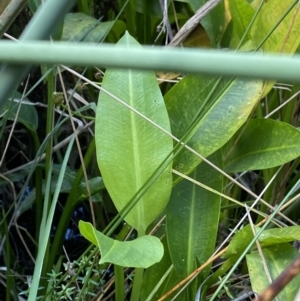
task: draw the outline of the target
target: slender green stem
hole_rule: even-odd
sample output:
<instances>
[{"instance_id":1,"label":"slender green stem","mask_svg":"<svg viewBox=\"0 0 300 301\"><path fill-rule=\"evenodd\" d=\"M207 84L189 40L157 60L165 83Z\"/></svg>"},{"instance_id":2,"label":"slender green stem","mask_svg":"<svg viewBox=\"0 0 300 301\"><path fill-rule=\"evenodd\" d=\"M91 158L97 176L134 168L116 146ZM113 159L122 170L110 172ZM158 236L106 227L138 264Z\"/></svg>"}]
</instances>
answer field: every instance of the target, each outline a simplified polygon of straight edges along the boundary
<instances>
[{"instance_id":1,"label":"slender green stem","mask_svg":"<svg viewBox=\"0 0 300 301\"><path fill-rule=\"evenodd\" d=\"M57 228L53 242L52 247L53 252L51 252L49 258L47 271L51 271L53 265L55 261L57 254L57 250L60 250L63 242L61 238L64 234L73 211L74 206L76 206L76 196L78 196L78 188L82 180L83 176L83 170L81 166L73 183L72 188L69 195L67 200L61 217ZM86 154L84 158L84 163L86 168L87 168L94 155L95 149L95 143L94 138L90 143Z\"/></svg>"},{"instance_id":2,"label":"slender green stem","mask_svg":"<svg viewBox=\"0 0 300 301\"><path fill-rule=\"evenodd\" d=\"M125 299L124 279L124 267L118 266L119 265L114 265L115 282L116 298L115 300L118 301L124 301ZM131 229L131 227L127 224L123 226L116 239L122 241L125 239Z\"/></svg>"},{"instance_id":3,"label":"slender green stem","mask_svg":"<svg viewBox=\"0 0 300 301\"><path fill-rule=\"evenodd\" d=\"M60 192L63 180L66 170L67 164L74 142L74 136L70 142L67 149L61 168L56 188L54 193L49 211L44 208L42 224L45 226L41 228L40 234L39 247L38 254L35 266L32 284L29 295L28 300L37 300L37 294L39 290L39 283L43 283L42 274L42 267L46 266L47 259L45 256L47 247L49 242L50 232L56 206ZM45 193L45 198L50 195L51 175L52 171L50 165L49 173L47 176L47 193ZM44 290L46 294L47 286L45 282ZM51 252L56 255L56 252Z\"/></svg>"},{"instance_id":4,"label":"slender green stem","mask_svg":"<svg viewBox=\"0 0 300 301\"><path fill-rule=\"evenodd\" d=\"M36 201L35 206L36 204L36 211L35 209L36 215L36 219L35 224L36 222L36 227L35 231L36 231L35 237L36 235L36 241L38 241L40 230L41 221L42 217L43 200L42 183L43 185L42 178L43 180L42 171L42 167L40 166L36 166L35 173L35 181L36 197ZM36 132L32 132L32 134L35 146L36 154L41 147L38 136ZM36 252L38 251L37 249Z\"/></svg>"},{"instance_id":5,"label":"slender green stem","mask_svg":"<svg viewBox=\"0 0 300 301\"><path fill-rule=\"evenodd\" d=\"M89 10L88 1L86 0L77 0L77 3L78 11L85 13L85 14L89 15Z\"/></svg>"},{"instance_id":6,"label":"slender green stem","mask_svg":"<svg viewBox=\"0 0 300 301\"><path fill-rule=\"evenodd\" d=\"M116 296L115 300L118 301L123 301L125 300L124 285L124 269L122 266L114 265L115 284L115 292Z\"/></svg>"},{"instance_id":7,"label":"slender green stem","mask_svg":"<svg viewBox=\"0 0 300 301\"><path fill-rule=\"evenodd\" d=\"M142 268L136 268L135 271L134 277L132 290L131 294L130 301L139 301L140 297L140 293L141 287L143 280L144 269ZM138 230L138 237L145 235L145 234L142 228L141 230Z\"/></svg>"},{"instance_id":8,"label":"slender green stem","mask_svg":"<svg viewBox=\"0 0 300 301\"><path fill-rule=\"evenodd\" d=\"M274 185L276 182L276 180L272 181L268 188L265 192L263 198L267 203L271 204ZM262 171L263 173L263 179L266 186L271 180L275 172L274 168L270 168L272 169L266 169ZM260 209L261 212L264 213L268 213L268 208L265 204L261 204ZM261 215L258 215L256 220L256 224L257 223L264 219L263 218Z\"/></svg>"},{"instance_id":9,"label":"slender green stem","mask_svg":"<svg viewBox=\"0 0 300 301\"><path fill-rule=\"evenodd\" d=\"M244 33L237 47L237 51L242 46L244 41L250 30L253 24L265 1L263 0L261 0L261 1L258 8L257 9L248 26L247 27L247 28Z\"/></svg>"},{"instance_id":10,"label":"slender green stem","mask_svg":"<svg viewBox=\"0 0 300 301\"><path fill-rule=\"evenodd\" d=\"M47 136L51 133L53 129L54 119L54 107L53 96L55 91L54 90L54 73L52 69L51 71L47 77L47 109L46 130L46 136ZM46 151L45 166L46 174L48 174L50 163L51 165L52 157L52 143L53 145L52 138L51 138L46 147Z\"/></svg>"},{"instance_id":11,"label":"slender green stem","mask_svg":"<svg viewBox=\"0 0 300 301\"><path fill-rule=\"evenodd\" d=\"M14 278L12 277L11 270L11 265L12 259L11 261L12 250L10 245L10 241L11 240L7 239L5 241L5 254L4 259L5 257L6 275L6 301L10 301L11 299L11 292ZM7 224L7 220L5 217L5 213L3 207L2 210L2 214L3 218L2 229L1 233L3 233L0 237L1 239L4 235L8 238L9 236L9 232Z\"/></svg>"},{"instance_id":12,"label":"slender green stem","mask_svg":"<svg viewBox=\"0 0 300 301\"><path fill-rule=\"evenodd\" d=\"M281 80L294 83L299 81L300 55L293 55L275 54L251 53L219 50L189 49L180 50L176 49L167 50L161 47L127 47L108 44L94 45L86 43L77 44L61 42L51 43L42 41L38 42L34 41L18 43L3 40L0 40L0 62L5 62L17 64L42 64L40 63L73 65L82 66L99 66L115 68L127 68L143 70L151 70L180 71L186 73L196 73L214 76L218 75L231 77L255 78L273 80L271 79ZM6 70L0 73L0 75L11 77L11 74L7 74ZM0 100L5 98L3 93L0 89ZM0 78L1 88L2 88L1 76Z\"/></svg>"},{"instance_id":13,"label":"slender green stem","mask_svg":"<svg viewBox=\"0 0 300 301\"><path fill-rule=\"evenodd\" d=\"M139 301L140 297L140 291L143 279L144 269L140 268L136 268L135 271L132 290L130 301Z\"/></svg>"},{"instance_id":14,"label":"slender green stem","mask_svg":"<svg viewBox=\"0 0 300 301\"><path fill-rule=\"evenodd\" d=\"M47 102L48 106L47 110L46 129L46 136L50 136L51 132L53 131L54 123L54 104L53 100L54 88L54 74L53 69L49 74L47 78ZM52 145L53 147L52 135L46 147L45 168L45 172L48 177L51 176L50 170L52 170ZM43 267L41 285L46 288L46 278L47 270L45 264ZM43 262L47 262L49 257L50 249L50 247L48 243L44 255L45 261ZM46 207L46 211L47 213L50 209L51 204L49 204L47 209ZM51 192L49 190L49 195L47 196L50 200L51 196ZM46 191L45 193L45 198L46 196Z\"/></svg>"}]
</instances>

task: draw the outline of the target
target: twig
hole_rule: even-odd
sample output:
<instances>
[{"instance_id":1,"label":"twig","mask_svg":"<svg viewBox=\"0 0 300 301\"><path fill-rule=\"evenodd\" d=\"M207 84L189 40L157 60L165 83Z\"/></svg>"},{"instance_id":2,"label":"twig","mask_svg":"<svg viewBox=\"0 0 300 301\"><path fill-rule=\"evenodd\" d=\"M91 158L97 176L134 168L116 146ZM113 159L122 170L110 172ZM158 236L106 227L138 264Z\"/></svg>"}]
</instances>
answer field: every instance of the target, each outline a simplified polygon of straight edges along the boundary
<instances>
[{"instance_id":1,"label":"twig","mask_svg":"<svg viewBox=\"0 0 300 301\"><path fill-rule=\"evenodd\" d=\"M22 10L27 3L27 0L12 0L0 16L0 38L2 37L5 32L13 22Z\"/></svg>"},{"instance_id":2,"label":"twig","mask_svg":"<svg viewBox=\"0 0 300 301\"><path fill-rule=\"evenodd\" d=\"M185 39L191 32L207 14L222 0L210 0L207 2L201 7L196 11L195 15L191 17L177 33L172 40L166 47L171 48L176 46L183 42Z\"/></svg>"},{"instance_id":3,"label":"twig","mask_svg":"<svg viewBox=\"0 0 300 301\"><path fill-rule=\"evenodd\" d=\"M221 255L227 251L227 248L224 249L219 252L219 253L212 257L188 276L176 285L169 291L156 301L160 301L164 300L179 288L191 279L196 277L202 270L210 264L216 259L220 257ZM261 301L260 299L259 301Z\"/></svg>"},{"instance_id":4,"label":"twig","mask_svg":"<svg viewBox=\"0 0 300 301\"><path fill-rule=\"evenodd\" d=\"M167 34L167 36L170 41L173 39L173 35L170 23L168 17L168 7L167 1L163 0L159 0L163 15L163 25L162 30L163 32L166 28Z\"/></svg>"}]
</instances>

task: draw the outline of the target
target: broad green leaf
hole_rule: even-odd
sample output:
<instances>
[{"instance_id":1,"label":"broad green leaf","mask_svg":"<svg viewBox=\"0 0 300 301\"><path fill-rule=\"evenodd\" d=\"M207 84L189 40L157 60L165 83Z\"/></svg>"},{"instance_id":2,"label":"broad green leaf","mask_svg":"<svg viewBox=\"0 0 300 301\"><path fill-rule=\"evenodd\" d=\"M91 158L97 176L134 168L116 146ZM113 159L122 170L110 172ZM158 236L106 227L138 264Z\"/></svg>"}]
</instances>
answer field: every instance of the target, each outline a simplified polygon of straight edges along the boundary
<instances>
[{"instance_id":1,"label":"broad green leaf","mask_svg":"<svg viewBox=\"0 0 300 301\"><path fill-rule=\"evenodd\" d=\"M194 271L197 266L197 260L202 265L213 253L215 248L219 217L220 207L220 196L217 195L187 180L184 179L174 187L166 211L166 218L167 234L169 249L173 264L177 273L181 278L185 277ZM218 191L222 191L222 175L204 162L202 162L190 175L193 179L210 187ZM209 158L210 161L219 166L221 161L220 156L220 151ZM202 275L205 279L208 274Z\"/></svg>"},{"instance_id":2,"label":"broad green leaf","mask_svg":"<svg viewBox=\"0 0 300 301\"><path fill-rule=\"evenodd\" d=\"M294 53L296 50L300 42L300 24L299 11L296 4L295 6L275 30L263 45L262 47L265 52L273 52ZM294 0L271 0L264 4L255 21L252 27L251 34L253 40L257 45L261 43L265 37L283 15L286 10L296 1Z\"/></svg>"},{"instance_id":3,"label":"broad green leaf","mask_svg":"<svg viewBox=\"0 0 300 301\"><path fill-rule=\"evenodd\" d=\"M255 12L255 10L250 6L252 5L248 4L246 0L229 0L229 4L231 16L232 17L233 27L234 32L237 37L233 40L236 42L239 42L243 36ZM247 35L247 39L244 40L244 43L251 38L250 34L250 30ZM231 44L231 48L235 48L238 44L234 45L232 42Z\"/></svg>"},{"instance_id":4,"label":"broad green leaf","mask_svg":"<svg viewBox=\"0 0 300 301\"><path fill-rule=\"evenodd\" d=\"M115 21L100 22L94 18L87 15L83 13L70 13L66 15L63 28L62 40L66 41L81 42L79 41L88 42L100 42L106 35L110 30L118 37L125 31L126 27L125 23L119 20Z\"/></svg>"},{"instance_id":5,"label":"broad green leaf","mask_svg":"<svg viewBox=\"0 0 300 301\"><path fill-rule=\"evenodd\" d=\"M229 48L232 44L235 48L237 44L238 46L239 40L237 33L234 31L232 19L230 21L226 27L226 28L223 35L221 40L220 43L221 48Z\"/></svg>"},{"instance_id":6,"label":"broad green leaf","mask_svg":"<svg viewBox=\"0 0 300 301\"><path fill-rule=\"evenodd\" d=\"M201 76L188 75L172 88L165 96L165 100L169 115L171 124L172 132L177 138L182 139L188 130L192 121L199 110L201 110L200 116L197 120L196 124L188 136L188 145L203 156L207 157L225 144L243 124L246 120L260 97L262 86L262 81L232 80L222 80L213 93L207 103L204 102L214 88L217 79ZM187 150L183 150L175 159L173 165L175 169L185 174L189 173L202 161L198 157L194 156Z\"/></svg>"},{"instance_id":7,"label":"broad green leaf","mask_svg":"<svg viewBox=\"0 0 300 301\"><path fill-rule=\"evenodd\" d=\"M253 232L250 225L249 224L240 230L235 234L230 242L226 252L221 256L225 258L241 254L246 248L254 237ZM255 227L257 232L260 228L256 227Z\"/></svg>"},{"instance_id":8,"label":"broad green leaf","mask_svg":"<svg viewBox=\"0 0 300 301\"><path fill-rule=\"evenodd\" d=\"M207 33L210 38L212 46L217 48L222 37L223 33L225 30L225 12L224 1L221 1L218 5L203 18L200 23L205 29ZM203 4L208 1L202 0Z\"/></svg>"},{"instance_id":9,"label":"broad green leaf","mask_svg":"<svg viewBox=\"0 0 300 301\"><path fill-rule=\"evenodd\" d=\"M252 119L241 132L237 133L228 144L224 147L226 160L224 164L226 172L239 172L249 170L265 169L281 165L290 161L300 156L300 131L288 124L270 119Z\"/></svg>"},{"instance_id":10,"label":"broad green leaf","mask_svg":"<svg viewBox=\"0 0 300 301\"><path fill-rule=\"evenodd\" d=\"M22 95L20 93L16 93L14 98L13 101L8 99L7 100L2 102L0 106L0 116L4 116L4 114L8 114L8 115L7 119L10 120L14 121L17 115L17 120L17 121L21 123L29 130L33 132L36 132L38 125L38 115L35 107L28 99L24 99L21 101L24 101L21 105L18 115L17 114L20 101L22 99Z\"/></svg>"},{"instance_id":11,"label":"broad green leaf","mask_svg":"<svg viewBox=\"0 0 300 301\"><path fill-rule=\"evenodd\" d=\"M280 245L276 245L267 248L263 248L263 253L266 264L272 280L275 280L292 262L295 259L299 256L299 252L289 244L281 244ZM261 257L258 252L246 255L247 263L251 282L252 290L258 294L267 288L270 284L263 266ZM298 274L284 289L278 296L278 300L294 300L295 297L299 289L300 277Z\"/></svg>"},{"instance_id":12,"label":"broad green leaf","mask_svg":"<svg viewBox=\"0 0 300 301\"><path fill-rule=\"evenodd\" d=\"M289 226L291 227L277 228L269 229L262 232L258 239L262 247L267 247L267 246L300 240L300 226ZM242 229L237 232L231 240L226 252L223 255L225 258L240 254L244 251L254 237L253 232L249 224ZM256 233L261 229L255 225Z\"/></svg>"},{"instance_id":13,"label":"broad green leaf","mask_svg":"<svg viewBox=\"0 0 300 301\"><path fill-rule=\"evenodd\" d=\"M168 154L172 153L172 139L145 120L119 103L109 96L101 92L99 98L96 117L95 134L98 164L106 187L117 209L121 211L154 173ZM102 84L103 88L109 91L165 129L170 132L169 120L165 106L154 72L147 72L132 70L113 70L107 69ZM142 197L125 218L126 222L138 230L144 231L165 207L169 199L172 185L171 164L170 164ZM117 45L137 46L138 44L127 32Z\"/></svg>"},{"instance_id":14,"label":"broad green leaf","mask_svg":"<svg viewBox=\"0 0 300 301\"><path fill-rule=\"evenodd\" d=\"M148 235L142 236L132 241L118 241L106 236L94 228L90 223L86 222L80 221L79 226L80 233L88 240L95 245L99 247L101 254L100 264L105 263L111 263L125 267L146 268L160 261L163 255L163 245L157 237Z\"/></svg>"},{"instance_id":15,"label":"broad green leaf","mask_svg":"<svg viewBox=\"0 0 300 301\"><path fill-rule=\"evenodd\" d=\"M300 240L300 226L291 226L289 227L277 228L265 230L260 236L259 239L261 246L268 246L282 243L291 242L296 240Z\"/></svg>"}]
</instances>

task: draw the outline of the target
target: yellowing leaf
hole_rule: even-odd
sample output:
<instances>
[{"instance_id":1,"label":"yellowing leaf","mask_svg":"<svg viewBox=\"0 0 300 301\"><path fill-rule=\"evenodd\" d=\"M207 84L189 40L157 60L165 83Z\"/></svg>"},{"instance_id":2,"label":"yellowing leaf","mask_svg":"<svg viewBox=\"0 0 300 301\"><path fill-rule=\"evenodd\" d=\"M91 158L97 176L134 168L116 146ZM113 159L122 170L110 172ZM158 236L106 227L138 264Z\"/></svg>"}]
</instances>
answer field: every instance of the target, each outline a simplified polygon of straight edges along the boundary
<instances>
[{"instance_id":1,"label":"yellowing leaf","mask_svg":"<svg viewBox=\"0 0 300 301\"><path fill-rule=\"evenodd\" d=\"M300 4L298 3L281 22L279 25L263 45L262 47L265 52L271 52L294 53L296 50L300 42L300 19L299 15L300 11ZM257 46L261 43L265 37L281 18L286 10L296 1L292 0L272 0L264 4L253 25L251 33L252 38Z\"/></svg>"}]
</instances>

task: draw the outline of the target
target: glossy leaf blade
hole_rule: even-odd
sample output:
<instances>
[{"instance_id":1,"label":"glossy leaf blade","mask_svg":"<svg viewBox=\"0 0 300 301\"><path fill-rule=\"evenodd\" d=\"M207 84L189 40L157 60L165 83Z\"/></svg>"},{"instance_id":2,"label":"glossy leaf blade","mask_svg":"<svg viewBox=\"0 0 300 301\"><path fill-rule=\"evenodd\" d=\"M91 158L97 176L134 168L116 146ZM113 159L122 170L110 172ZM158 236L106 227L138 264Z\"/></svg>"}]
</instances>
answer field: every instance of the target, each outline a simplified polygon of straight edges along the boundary
<instances>
[{"instance_id":1,"label":"glossy leaf blade","mask_svg":"<svg viewBox=\"0 0 300 301\"><path fill-rule=\"evenodd\" d=\"M262 251L272 280L276 279L284 269L286 269L299 255L298 251L289 244L281 244L266 248L264 247ZM270 284L263 266L260 255L256 251L255 253L249 254L246 257L251 283L253 292L260 293L270 285ZM300 276L298 275L288 284L278 296L278 300L294 300L295 297L299 289Z\"/></svg>"},{"instance_id":2,"label":"glossy leaf blade","mask_svg":"<svg viewBox=\"0 0 300 301\"><path fill-rule=\"evenodd\" d=\"M276 244L290 242L298 240L300 240L300 226L289 226L291 227L275 228L266 230L260 235L259 240L262 246L268 246Z\"/></svg>"},{"instance_id":3,"label":"glossy leaf blade","mask_svg":"<svg viewBox=\"0 0 300 301\"><path fill-rule=\"evenodd\" d=\"M246 225L246 226L236 232L229 244L226 251L223 255L222 257L227 258L240 254L244 251L254 237L253 232L250 225ZM255 228L257 231L260 229L255 226Z\"/></svg>"},{"instance_id":4,"label":"glossy leaf blade","mask_svg":"<svg viewBox=\"0 0 300 301\"><path fill-rule=\"evenodd\" d=\"M300 156L300 131L288 124L270 119L254 119L249 121L245 129L242 129L242 134L238 133L225 147L229 155L226 159L224 164L226 172L239 172L247 170L265 169L281 165L290 161ZM240 136L238 140L236 139Z\"/></svg>"},{"instance_id":5,"label":"glossy leaf blade","mask_svg":"<svg viewBox=\"0 0 300 301\"><path fill-rule=\"evenodd\" d=\"M205 103L206 98L214 88L218 79L201 76L188 75L184 78L169 91L165 96L165 100L169 115L173 134L180 139L183 138L190 126L191 122L200 109L200 116L197 120L196 124L188 136L188 145L203 156L207 157L225 144L243 124L246 120L260 97L262 86L262 82L258 81L236 80L221 80L211 97L209 101ZM187 174L191 172L201 161L198 157L192 156L187 150L183 150L174 160L174 168L182 173Z\"/></svg>"},{"instance_id":6,"label":"glossy leaf blade","mask_svg":"<svg viewBox=\"0 0 300 301\"><path fill-rule=\"evenodd\" d=\"M299 13L300 15L299 5L296 4L286 17L281 21L279 25L272 33L262 46L261 46L264 52L283 53L288 53L293 54L295 53L300 42L300 20ZM283 15L291 5L297 3L293 0L287 0L283 1L279 0L272 0L264 4L255 21L251 29L251 35L253 43L257 46L259 46L269 32L274 28L276 24L283 16ZM263 96L267 95L275 83L277 81L269 81L265 87Z\"/></svg>"},{"instance_id":7,"label":"glossy leaf blade","mask_svg":"<svg viewBox=\"0 0 300 301\"><path fill-rule=\"evenodd\" d=\"M92 224L86 222L80 221L79 224L80 233L88 240L95 245L99 247L101 254L100 264L105 263L111 263L126 267L146 268L160 261L163 255L163 245L157 237L148 235L142 236L132 241L118 241L106 236L92 226Z\"/></svg>"},{"instance_id":8,"label":"glossy leaf blade","mask_svg":"<svg viewBox=\"0 0 300 301\"><path fill-rule=\"evenodd\" d=\"M178 275L184 277L190 274L197 266L197 260L201 265L212 255L215 247L217 234L220 209L220 196L217 195L189 181L184 179L173 188L172 194L166 210L167 230L167 234L169 249L173 264ZM196 180L218 191L222 191L222 176L210 166L203 162L194 170L190 176ZM215 165L220 165L220 152L218 152L209 158Z\"/></svg>"},{"instance_id":9,"label":"glossy leaf blade","mask_svg":"<svg viewBox=\"0 0 300 301\"><path fill-rule=\"evenodd\" d=\"M238 38L238 42L240 41L244 34L255 12L251 5L246 2L248 1L242 0L229 0L229 4L233 25L233 29ZM250 39L250 31L247 36L247 39L244 40L244 43L248 40ZM233 43L231 43L231 47L233 48L238 45L233 45Z\"/></svg>"},{"instance_id":10,"label":"glossy leaf blade","mask_svg":"<svg viewBox=\"0 0 300 301\"><path fill-rule=\"evenodd\" d=\"M106 187L117 209L121 211L148 180L157 169L165 158L172 152L172 139L145 120L116 101L109 96L101 92L99 98L96 117L96 147L98 164ZM164 102L154 73L131 70L107 70L101 86L115 95L165 129L170 132L169 120ZM126 222L136 229L145 231L146 227L150 224L165 207L169 199L172 185L171 164L169 165L144 195L125 218ZM137 43L127 32L117 45L137 46Z\"/></svg>"},{"instance_id":11,"label":"glossy leaf blade","mask_svg":"<svg viewBox=\"0 0 300 301\"><path fill-rule=\"evenodd\" d=\"M300 12L296 4L290 13L282 20L280 24L262 46L263 50L266 52L273 52L294 53L296 50L300 42L300 20L299 16ZM258 46L263 41L265 37L281 18L286 10L296 1L292 0L287 0L283 1L279 0L272 0L264 4L253 25L251 32L252 39Z\"/></svg>"},{"instance_id":12,"label":"glossy leaf blade","mask_svg":"<svg viewBox=\"0 0 300 301\"><path fill-rule=\"evenodd\" d=\"M264 247L290 242L297 240L300 240L300 226L292 226L288 227L268 229L263 231L259 237L258 240L263 248ZM223 256L226 258L236 255L241 254L246 248L254 237L253 232L250 225L247 225L236 233L232 239L226 251ZM256 233L261 229L256 226L255 227Z\"/></svg>"},{"instance_id":13,"label":"glossy leaf blade","mask_svg":"<svg viewBox=\"0 0 300 301\"><path fill-rule=\"evenodd\" d=\"M105 38L109 31L118 36L126 30L126 26L123 22L118 20L114 21L100 22L94 18L83 13L69 13L65 17L63 29L62 40L66 41L77 42L94 42L92 43L100 42L104 38Z\"/></svg>"}]
</instances>

